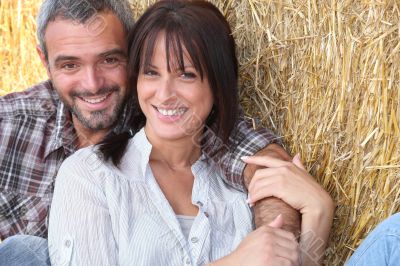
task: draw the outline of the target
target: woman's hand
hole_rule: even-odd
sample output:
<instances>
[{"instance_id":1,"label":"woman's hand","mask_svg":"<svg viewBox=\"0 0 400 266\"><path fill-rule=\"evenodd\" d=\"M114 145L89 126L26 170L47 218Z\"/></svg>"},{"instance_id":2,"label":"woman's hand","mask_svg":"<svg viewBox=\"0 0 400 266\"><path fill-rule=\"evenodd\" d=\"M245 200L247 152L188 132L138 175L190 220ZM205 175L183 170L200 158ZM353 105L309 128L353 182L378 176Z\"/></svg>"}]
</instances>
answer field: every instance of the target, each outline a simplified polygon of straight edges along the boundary
<instances>
[{"instance_id":1,"label":"woman's hand","mask_svg":"<svg viewBox=\"0 0 400 266\"><path fill-rule=\"evenodd\" d=\"M211 264L213 266L263 266L296 266L300 265L300 252L298 243L293 234L281 229L283 222L282 217L279 216L267 226L263 226L250 233L231 254Z\"/></svg>"},{"instance_id":2,"label":"woman's hand","mask_svg":"<svg viewBox=\"0 0 400 266\"><path fill-rule=\"evenodd\" d=\"M273 196L280 198L303 214L313 211L326 209L326 205L331 205L332 201L329 195L315 180L305 169L300 160L297 154L291 162L286 161L267 156L257 157L248 157L242 159L247 163L261 165L267 167L256 171L249 185L249 203L254 203L263 198Z\"/></svg>"},{"instance_id":3,"label":"woman's hand","mask_svg":"<svg viewBox=\"0 0 400 266\"><path fill-rule=\"evenodd\" d=\"M249 185L249 203L252 204L263 198L274 196L281 199L296 209L299 210L302 216L301 235L301 246L304 265L318 265L323 257L324 252L333 220L334 204L330 196L314 179L305 169L298 155L294 157L292 162L290 162L267 156L257 157L255 156L242 159L247 163L261 165L267 168L257 170Z\"/></svg>"}]
</instances>

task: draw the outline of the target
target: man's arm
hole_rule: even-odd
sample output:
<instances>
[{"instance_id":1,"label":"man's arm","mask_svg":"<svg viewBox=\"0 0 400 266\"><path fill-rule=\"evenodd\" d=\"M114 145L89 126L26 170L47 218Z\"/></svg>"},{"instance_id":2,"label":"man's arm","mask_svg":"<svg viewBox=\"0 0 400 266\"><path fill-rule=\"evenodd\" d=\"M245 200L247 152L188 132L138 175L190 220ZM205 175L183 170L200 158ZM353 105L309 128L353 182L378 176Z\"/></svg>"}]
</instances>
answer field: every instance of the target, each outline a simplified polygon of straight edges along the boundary
<instances>
[{"instance_id":1,"label":"man's arm","mask_svg":"<svg viewBox=\"0 0 400 266\"><path fill-rule=\"evenodd\" d=\"M248 165L240 159L244 156L261 155L266 155L291 162L291 158L281 146L282 144L280 138L271 131L261 127L257 127L253 121L246 121L241 110L239 117L235 127L230 136L230 142L227 147L224 145L221 150L221 144L215 136L210 136L208 143L213 145L206 145L204 151L213 157L224 173L225 178L227 182L236 188L243 191L247 191L247 186L256 170L264 167L253 165ZM282 214L284 222L283 228L297 235L300 227L299 213L281 200L276 198L271 197L256 204L255 209L256 226L267 225L275 219L280 214Z\"/></svg>"},{"instance_id":2,"label":"man's arm","mask_svg":"<svg viewBox=\"0 0 400 266\"><path fill-rule=\"evenodd\" d=\"M248 163L262 166L263 168L256 171L249 185L249 203L255 203L261 199L273 196L282 199L295 209L300 211L301 215L301 227L300 246L303 265L320 265L324 257L324 253L328 240L333 218L335 205L330 196L315 180L306 170L300 160L299 155L295 156L291 162L282 160L266 155L259 157L255 156L242 159Z\"/></svg>"},{"instance_id":3,"label":"man's arm","mask_svg":"<svg viewBox=\"0 0 400 266\"><path fill-rule=\"evenodd\" d=\"M282 229L286 230L293 233L297 237L299 236L301 228L301 219L300 212L296 210L280 199L275 197L268 197L258 201L254 204L255 222L257 228L263 225L267 225L272 221L280 214L282 215L284 223ZM292 161L292 158L279 144L272 143L255 154L257 156L268 156L287 161ZM265 167L253 164L247 164L244 170L244 177L246 188L249 188L250 182L256 171Z\"/></svg>"},{"instance_id":4,"label":"man's arm","mask_svg":"<svg viewBox=\"0 0 400 266\"><path fill-rule=\"evenodd\" d=\"M281 146L281 140L269 130L262 128L254 129L251 124L245 122L241 115L237 124L230 137L229 147L223 147L221 155L217 139L210 137L208 142L215 144L207 146L205 152L211 154L224 173L226 181L236 188L244 191L248 188L251 203L255 204L256 223L258 227L268 226L281 213L286 229L298 236L301 227L300 245L302 252L304 265L318 265L323 256L332 223L334 205L329 195L308 173L301 164L297 155L292 159ZM255 155L261 155L242 160L243 157Z\"/></svg>"}]
</instances>

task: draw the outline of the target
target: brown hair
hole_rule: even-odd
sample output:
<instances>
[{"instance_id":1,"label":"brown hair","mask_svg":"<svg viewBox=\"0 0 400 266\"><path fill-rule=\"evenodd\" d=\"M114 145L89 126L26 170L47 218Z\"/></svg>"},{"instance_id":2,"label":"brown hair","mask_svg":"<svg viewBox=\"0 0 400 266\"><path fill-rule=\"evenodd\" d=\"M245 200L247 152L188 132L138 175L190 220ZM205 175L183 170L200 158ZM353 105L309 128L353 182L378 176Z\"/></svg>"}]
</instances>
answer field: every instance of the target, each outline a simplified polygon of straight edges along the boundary
<instances>
[{"instance_id":1,"label":"brown hair","mask_svg":"<svg viewBox=\"0 0 400 266\"><path fill-rule=\"evenodd\" d=\"M162 32L166 35L165 41L167 56L168 68L171 56L175 57L173 61L177 62L180 69L184 71L184 46L191 61L202 78L206 75L214 98L214 107L206 123L223 142L227 143L231 132L235 124L238 111L238 65L235 50L235 44L229 24L219 10L211 3L204 1L161 0L149 7L136 23L129 35L129 47L128 82L132 96L128 103L132 109L131 116L127 123L131 130L136 132L145 125L146 119L139 107L137 96L137 81L140 70L149 66L152 57L158 35ZM128 140L128 133L120 136L111 136L102 143L100 149L105 159L111 158L117 166L124 153Z\"/></svg>"}]
</instances>

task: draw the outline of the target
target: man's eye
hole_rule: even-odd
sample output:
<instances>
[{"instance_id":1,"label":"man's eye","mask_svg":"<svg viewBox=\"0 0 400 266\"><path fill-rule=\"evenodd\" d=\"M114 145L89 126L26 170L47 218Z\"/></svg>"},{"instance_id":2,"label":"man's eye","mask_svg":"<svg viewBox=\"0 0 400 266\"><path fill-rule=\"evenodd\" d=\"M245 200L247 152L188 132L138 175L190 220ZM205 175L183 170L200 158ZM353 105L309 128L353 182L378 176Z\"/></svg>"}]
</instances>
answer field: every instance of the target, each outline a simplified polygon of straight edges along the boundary
<instances>
[{"instance_id":1,"label":"man's eye","mask_svg":"<svg viewBox=\"0 0 400 266\"><path fill-rule=\"evenodd\" d=\"M66 63L68 64L63 64L61 67L62 69L67 70L75 70L78 66L77 64L71 63Z\"/></svg>"},{"instance_id":2,"label":"man's eye","mask_svg":"<svg viewBox=\"0 0 400 266\"><path fill-rule=\"evenodd\" d=\"M104 61L104 63L109 64L114 64L118 62L118 59L116 58L106 58Z\"/></svg>"}]
</instances>

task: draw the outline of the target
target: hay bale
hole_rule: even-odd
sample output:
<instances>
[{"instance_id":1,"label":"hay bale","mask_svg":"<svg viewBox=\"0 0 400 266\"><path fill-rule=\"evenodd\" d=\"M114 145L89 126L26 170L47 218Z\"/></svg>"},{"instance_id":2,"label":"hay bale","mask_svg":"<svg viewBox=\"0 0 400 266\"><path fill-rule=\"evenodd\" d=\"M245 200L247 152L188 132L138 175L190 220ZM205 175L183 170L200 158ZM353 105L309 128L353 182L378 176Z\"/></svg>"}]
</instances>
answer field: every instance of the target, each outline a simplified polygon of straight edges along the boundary
<instances>
[{"instance_id":1,"label":"hay bale","mask_svg":"<svg viewBox=\"0 0 400 266\"><path fill-rule=\"evenodd\" d=\"M399 3L395 1L304 1L227 0L214 1L228 17L234 31L238 46L242 89L241 94L242 103L248 115L259 117L263 124L282 134L289 150L293 153L300 153L309 170L330 193L338 205L326 261L326 265L342 265L372 228L380 221L391 214L399 211L400 183L400 150L397 146L400 140L399 120L400 116L400 105L399 82L400 78ZM1 70L0 83L1 93L23 89L47 77L35 51L34 18L40 3L32 0L20 1L0 1L0 38L4 47L0 48ZM136 17L153 1L132 1Z\"/></svg>"},{"instance_id":2,"label":"hay bale","mask_svg":"<svg viewBox=\"0 0 400 266\"><path fill-rule=\"evenodd\" d=\"M0 95L14 91L18 91L28 87L33 84L46 78L46 73L35 50L36 44L36 39L35 35L36 27L35 18L39 5L38 1L28 0L6 0L0 2L0 43L2 44L0 48L0 58L1 62L0 69L1 73L0 78Z\"/></svg>"},{"instance_id":3,"label":"hay bale","mask_svg":"<svg viewBox=\"0 0 400 266\"><path fill-rule=\"evenodd\" d=\"M246 111L261 118L263 122L283 134L290 150L294 153L299 152L311 172L330 193L338 204L327 260L327 265L339 265L343 263L366 235L379 221L399 210L399 195L400 149L396 147L400 140L399 127L400 110L399 103L400 58L399 53L399 8L393 0L386 3L375 1L364 2L342 1L278 1L266 3L262 1L240 1L237 10L236 35L240 45L242 69L241 73L245 90L241 92Z\"/></svg>"}]
</instances>

